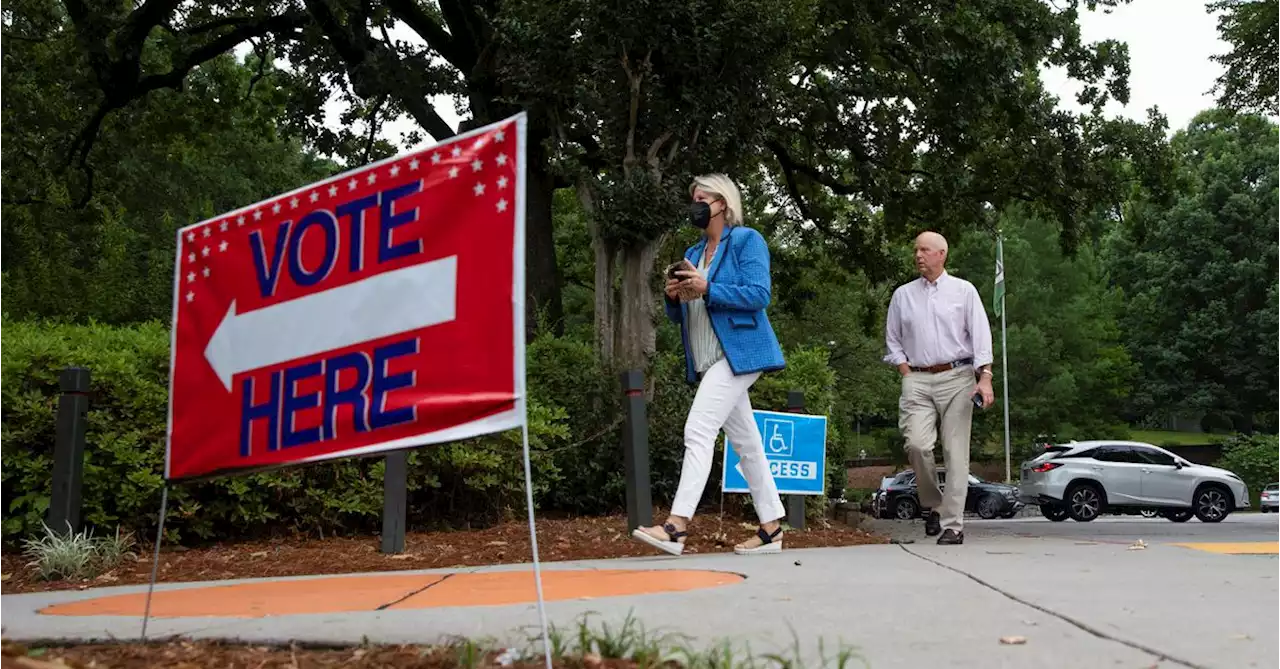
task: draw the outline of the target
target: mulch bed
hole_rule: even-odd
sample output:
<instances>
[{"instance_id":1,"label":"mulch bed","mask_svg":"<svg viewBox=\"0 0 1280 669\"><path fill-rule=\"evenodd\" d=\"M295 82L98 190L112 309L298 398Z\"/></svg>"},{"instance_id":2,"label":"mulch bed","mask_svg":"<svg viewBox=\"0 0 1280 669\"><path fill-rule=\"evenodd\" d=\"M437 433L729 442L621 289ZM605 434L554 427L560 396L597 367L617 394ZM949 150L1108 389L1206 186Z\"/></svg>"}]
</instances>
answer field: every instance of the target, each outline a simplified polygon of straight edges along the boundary
<instances>
[{"instance_id":1,"label":"mulch bed","mask_svg":"<svg viewBox=\"0 0 1280 669\"><path fill-rule=\"evenodd\" d=\"M464 567L531 562L527 521L511 521L487 529L408 533L405 553L391 556L380 554L378 537L346 537L279 539L221 544L198 548L162 548L158 583ZM538 521L539 554L544 562L663 555L628 537L625 515ZM152 553L146 545L137 548L140 557L96 578L79 581L42 581L18 550L9 549L3 556L3 580L0 591L6 594L148 583ZM730 552L734 544L753 536L756 525L710 514L693 519L686 554ZM888 539L835 522L820 522L803 531L788 531L784 542L789 549L886 543ZM665 513L655 513L655 519L665 518Z\"/></svg>"},{"instance_id":2,"label":"mulch bed","mask_svg":"<svg viewBox=\"0 0 1280 669\"><path fill-rule=\"evenodd\" d=\"M394 646L336 649L287 648L254 646L201 641L173 641L159 644L100 644L61 648L30 649L18 644L5 642L0 661L1 669L64 669L71 667L82 669L192 669L200 667L217 667L221 669L305 669L334 667L443 669L470 666L503 666L525 669L545 666L541 663L497 664L494 653L487 653L481 662L462 661L456 649L412 646ZM639 666L632 661L610 660L589 656L555 661L554 667L596 669L629 669Z\"/></svg>"}]
</instances>

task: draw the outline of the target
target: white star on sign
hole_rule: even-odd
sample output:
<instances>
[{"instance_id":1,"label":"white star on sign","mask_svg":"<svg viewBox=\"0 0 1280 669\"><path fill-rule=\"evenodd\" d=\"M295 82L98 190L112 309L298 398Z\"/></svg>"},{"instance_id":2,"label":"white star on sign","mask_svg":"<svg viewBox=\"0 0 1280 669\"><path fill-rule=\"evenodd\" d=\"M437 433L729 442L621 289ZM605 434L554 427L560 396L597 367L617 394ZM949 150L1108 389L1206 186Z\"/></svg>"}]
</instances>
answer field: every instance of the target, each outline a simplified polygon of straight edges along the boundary
<instances>
[{"instance_id":1,"label":"white star on sign","mask_svg":"<svg viewBox=\"0 0 1280 669\"><path fill-rule=\"evenodd\" d=\"M507 162L507 157L505 153L501 153L496 157L496 161L499 166L505 166Z\"/></svg>"},{"instance_id":2,"label":"white star on sign","mask_svg":"<svg viewBox=\"0 0 1280 669\"><path fill-rule=\"evenodd\" d=\"M188 242L194 242L195 240L195 234L193 231L188 233L187 238Z\"/></svg>"},{"instance_id":3,"label":"white star on sign","mask_svg":"<svg viewBox=\"0 0 1280 669\"><path fill-rule=\"evenodd\" d=\"M245 223L245 218L243 214L237 218L237 225L238 227L242 227Z\"/></svg>"},{"instance_id":4,"label":"white star on sign","mask_svg":"<svg viewBox=\"0 0 1280 669\"><path fill-rule=\"evenodd\" d=\"M230 244L225 240L223 240L219 245L219 251L221 252L225 252Z\"/></svg>"},{"instance_id":5,"label":"white star on sign","mask_svg":"<svg viewBox=\"0 0 1280 669\"><path fill-rule=\"evenodd\" d=\"M187 280L189 283L194 281L196 276L194 272L189 272L187 275Z\"/></svg>"},{"instance_id":6,"label":"white star on sign","mask_svg":"<svg viewBox=\"0 0 1280 669\"><path fill-rule=\"evenodd\" d=\"M253 215L253 217L256 221L261 220L262 216L262 211L260 210L256 210Z\"/></svg>"},{"instance_id":7,"label":"white star on sign","mask_svg":"<svg viewBox=\"0 0 1280 669\"><path fill-rule=\"evenodd\" d=\"M282 208L280 203L278 202L277 202L273 205L272 210L274 214L278 214Z\"/></svg>"},{"instance_id":8,"label":"white star on sign","mask_svg":"<svg viewBox=\"0 0 1280 669\"><path fill-rule=\"evenodd\" d=\"M494 135L495 142L503 142L505 139L505 132L502 130L498 130Z\"/></svg>"},{"instance_id":9,"label":"white star on sign","mask_svg":"<svg viewBox=\"0 0 1280 669\"><path fill-rule=\"evenodd\" d=\"M203 236L206 238L210 237L211 233L210 228L208 227L204 227L202 231Z\"/></svg>"},{"instance_id":10,"label":"white star on sign","mask_svg":"<svg viewBox=\"0 0 1280 669\"><path fill-rule=\"evenodd\" d=\"M202 256L206 257L208 256L210 252L210 247L206 246L202 248L201 252Z\"/></svg>"},{"instance_id":11,"label":"white star on sign","mask_svg":"<svg viewBox=\"0 0 1280 669\"><path fill-rule=\"evenodd\" d=\"M290 201L291 208L297 208L299 204L299 200L295 195Z\"/></svg>"},{"instance_id":12,"label":"white star on sign","mask_svg":"<svg viewBox=\"0 0 1280 669\"><path fill-rule=\"evenodd\" d=\"M459 173L459 169L455 166L450 168L449 172L450 178L456 178Z\"/></svg>"},{"instance_id":13,"label":"white star on sign","mask_svg":"<svg viewBox=\"0 0 1280 669\"><path fill-rule=\"evenodd\" d=\"M209 267L204 267L202 271L204 277L208 278L209 277L211 272Z\"/></svg>"},{"instance_id":14,"label":"white star on sign","mask_svg":"<svg viewBox=\"0 0 1280 669\"><path fill-rule=\"evenodd\" d=\"M347 183L349 190L354 191L358 185L358 181L354 178L351 178Z\"/></svg>"},{"instance_id":15,"label":"white star on sign","mask_svg":"<svg viewBox=\"0 0 1280 669\"><path fill-rule=\"evenodd\" d=\"M473 149L479 149L484 146L486 142L485 138L482 137L477 140L473 146Z\"/></svg>"},{"instance_id":16,"label":"white star on sign","mask_svg":"<svg viewBox=\"0 0 1280 669\"><path fill-rule=\"evenodd\" d=\"M389 171L391 177L393 178L397 177L400 171L400 167L397 165L393 165Z\"/></svg>"},{"instance_id":17,"label":"white star on sign","mask_svg":"<svg viewBox=\"0 0 1280 669\"><path fill-rule=\"evenodd\" d=\"M334 197L337 195L338 189L336 185L331 185L328 190L329 197Z\"/></svg>"},{"instance_id":18,"label":"white star on sign","mask_svg":"<svg viewBox=\"0 0 1280 669\"><path fill-rule=\"evenodd\" d=\"M479 172L484 163L478 158L471 163L472 170Z\"/></svg>"},{"instance_id":19,"label":"white star on sign","mask_svg":"<svg viewBox=\"0 0 1280 669\"><path fill-rule=\"evenodd\" d=\"M312 191L309 196L310 202L314 203L318 201L319 197L319 193L316 191Z\"/></svg>"},{"instance_id":20,"label":"white star on sign","mask_svg":"<svg viewBox=\"0 0 1280 669\"><path fill-rule=\"evenodd\" d=\"M507 177L503 176L497 180L497 185L499 189L504 189L507 187L508 181Z\"/></svg>"},{"instance_id":21,"label":"white star on sign","mask_svg":"<svg viewBox=\"0 0 1280 669\"><path fill-rule=\"evenodd\" d=\"M415 172L419 168L420 162L416 157L409 162L410 170Z\"/></svg>"},{"instance_id":22,"label":"white star on sign","mask_svg":"<svg viewBox=\"0 0 1280 669\"><path fill-rule=\"evenodd\" d=\"M433 164L437 164L441 161L441 157L439 153L433 153L431 157L431 161Z\"/></svg>"},{"instance_id":23,"label":"white star on sign","mask_svg":"<svg viewBox=\"0 0 1280 669\"><path fill-rule=\"evenodd\" d=\"M194 297L194 292L192 291L188 291L186 295L186 301L189 303L193 301Z\"/></svg>"},{"instance_id":24,"label":"white star on sign","mask_svg":"<svg viewBox=\"0 0 1280 669\"><path fill-rule=\"evenodd\" d=\"M486 186L482 183L476 183L473 189L475 195L478 196L483 195Z\"/></svg>"},{"instance_id":25,"label":"white star on sign","mask_svg":"<svg viewBox=\"0 0 1280 669\"><path fill-rule=\"evenodd\" d=\"M228 230L229 225L228 221L223 221L221 222L220 227L220 231L225 232Z\"/></svg>"},{"instance_id":26,"label":"white star on sign","mask_svg":"<svg viewBox=\"0 0 1280 669\"><path fill-rule=\"evenodd\" d=\"M504 199L500 199L497 204L497 212L505 212L508 206L508 202Z\"/></svg>"},{"instance_id":27,"label":"white star on sign","mask_svg":"<svg viewBox=\"0 0 1280 669\"><path fill-rule=\"evenodd\" d=\"M452 149L451 152L452 157L456 158L460 156L461 152L461 148L455 145Z\"/></svg>"},{"instance_id":28,"label":"white star on sign","mask_svg":"<svg viewBox=\"0 0 1280 669\"><path fill-rule=\"evenodd\" d=\"M195 262L196 258L195 253L193 252L188 254L188 261L191 262Z\"/></svg>"},{"instance_id":29,"label":"white star on sign","mask_svg":"<svg viewBox=\"0 0 1280 669\"><path fill-rule=\"evenodd\" d=\"M376 179L376 173L370 172L367 179L367 183L371 185L375 183Z\"/></svg>"}]
</instances>

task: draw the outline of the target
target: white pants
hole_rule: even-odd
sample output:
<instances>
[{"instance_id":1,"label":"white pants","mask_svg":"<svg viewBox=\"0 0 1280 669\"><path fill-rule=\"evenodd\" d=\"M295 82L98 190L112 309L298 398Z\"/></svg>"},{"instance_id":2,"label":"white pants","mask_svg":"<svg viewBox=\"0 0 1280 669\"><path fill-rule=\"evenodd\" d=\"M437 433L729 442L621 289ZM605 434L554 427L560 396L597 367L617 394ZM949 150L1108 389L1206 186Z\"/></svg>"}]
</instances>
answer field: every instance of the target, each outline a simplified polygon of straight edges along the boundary
<instances>
[{"instance_id":1,"label":"white pants","mask_svg":"<svg viewBox=\"0 0 1280 669\"><path fill-rule=\"evenodd\" d=\"M738 455L760 523L764 524L785 516L785 511L766 459L762 439L755 420L747 391L761 373L734 375L726 359L721 359L706 371L699 385L685 425L685 452L681 476L672 507L672 515L692 519L704 491L714 458L716 437L722 428Z\"/></svg>"}]
</instances>

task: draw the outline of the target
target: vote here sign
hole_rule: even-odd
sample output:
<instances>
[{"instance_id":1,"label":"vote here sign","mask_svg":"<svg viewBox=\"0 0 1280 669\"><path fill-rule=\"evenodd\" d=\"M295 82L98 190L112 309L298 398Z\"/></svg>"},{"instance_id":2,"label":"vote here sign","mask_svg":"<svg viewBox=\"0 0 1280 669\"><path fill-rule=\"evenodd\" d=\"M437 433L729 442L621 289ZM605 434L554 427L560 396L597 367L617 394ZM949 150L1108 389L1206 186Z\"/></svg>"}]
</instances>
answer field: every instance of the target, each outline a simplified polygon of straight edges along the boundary
<instances>
[{"instance_id":1,"label":"vote here sign","mask_svg":"<svg viewBox=\"0 0 1280 669\"><path fill-rule=\"evenodd\" d=\"M460 439L520 426L524 421L523 294L525 116L519 115L423 150L397 156L179 230L177 246L166 479L176 479L363 454Z\"/></svg>"}]
</instances>

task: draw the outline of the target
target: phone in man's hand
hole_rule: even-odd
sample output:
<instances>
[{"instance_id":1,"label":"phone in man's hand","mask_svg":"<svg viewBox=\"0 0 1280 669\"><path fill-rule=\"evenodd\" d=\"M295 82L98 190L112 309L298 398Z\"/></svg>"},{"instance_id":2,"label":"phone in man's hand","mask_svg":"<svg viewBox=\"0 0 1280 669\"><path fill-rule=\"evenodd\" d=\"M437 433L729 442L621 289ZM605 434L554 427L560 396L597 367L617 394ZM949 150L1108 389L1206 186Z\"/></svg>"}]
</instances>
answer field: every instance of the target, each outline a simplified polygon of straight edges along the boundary
<instances>
[{"instance_id":1,"label":"phone in man's hand","mask_svg":"<svg viewBox=\"0 0 1280 669\"><path fill-rule=\"evenodd\" d=\"M972 400L975 406L979 408L984 408L984 403L983 398L981 392L975 392L972 396Z\"/></svg>"}]
</instances>

